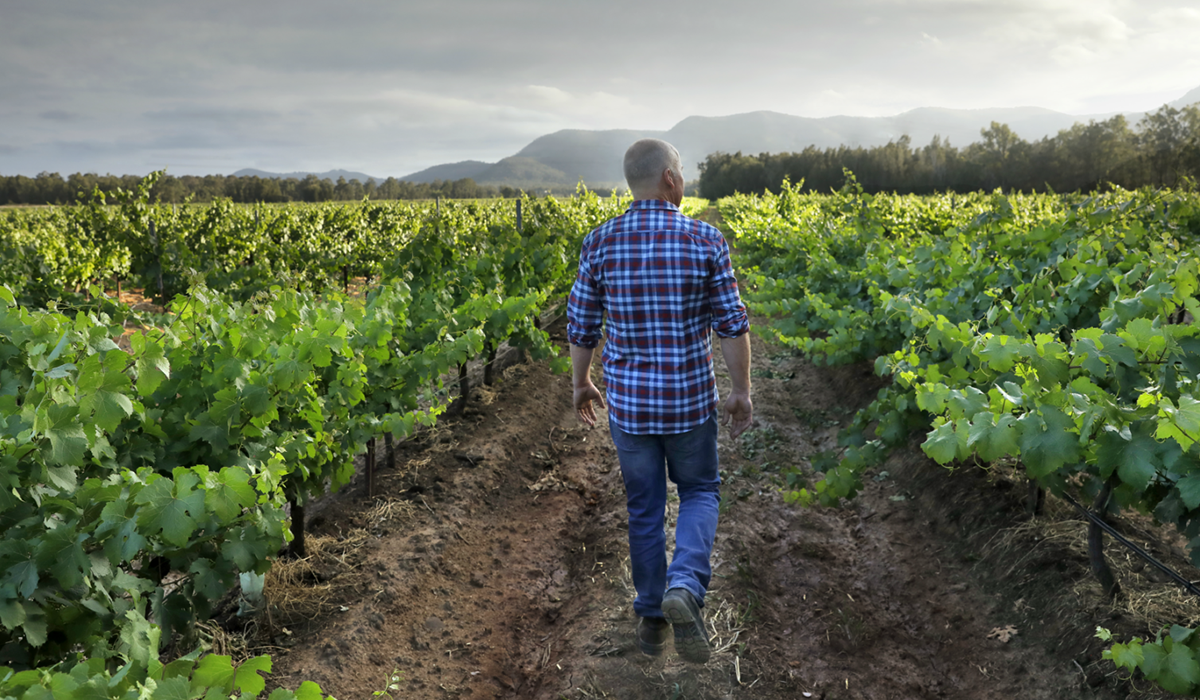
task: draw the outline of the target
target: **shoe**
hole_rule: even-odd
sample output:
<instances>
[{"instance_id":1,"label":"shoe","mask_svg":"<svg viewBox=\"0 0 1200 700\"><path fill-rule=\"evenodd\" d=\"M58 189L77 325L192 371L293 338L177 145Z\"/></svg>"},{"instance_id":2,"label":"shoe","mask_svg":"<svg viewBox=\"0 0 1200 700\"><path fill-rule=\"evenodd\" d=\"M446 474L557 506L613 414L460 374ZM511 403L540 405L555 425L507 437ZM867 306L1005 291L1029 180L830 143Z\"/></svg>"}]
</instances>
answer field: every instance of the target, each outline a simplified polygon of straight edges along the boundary
<instances>
[{"instance_id":1,"label":"shoe","mask_svg":"<svg viewBox=\"0 0 1200 700\"><path fill-rule=\"evenodd\" d=\"M676 652L687 661L695 663L705 663L710 659L711 650L700 608L693 595L684 588L672 588L666 592L661 607L665 617L673 627Z\"/></svg>"},{"instance_id":2,"label":"shoe","mask_svg":"<svg viewBox=\"0 0 1200 700\"><path fill-rule=\"evenodd\" d=\"M642 617L639 622L637 630L638 645L642 653L649 656L660 656L665 649L670 625L664 618Z\"/></svg>"}]
</instances>

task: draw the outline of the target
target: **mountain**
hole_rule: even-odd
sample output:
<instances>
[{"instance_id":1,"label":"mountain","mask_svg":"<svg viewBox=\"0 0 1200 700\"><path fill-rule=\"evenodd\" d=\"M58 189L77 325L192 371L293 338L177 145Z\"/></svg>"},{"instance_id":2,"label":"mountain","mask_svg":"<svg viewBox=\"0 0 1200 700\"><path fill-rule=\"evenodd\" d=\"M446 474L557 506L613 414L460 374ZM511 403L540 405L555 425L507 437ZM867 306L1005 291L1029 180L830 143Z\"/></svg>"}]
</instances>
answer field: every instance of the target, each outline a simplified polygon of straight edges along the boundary
<instances>
[{"instance_id":1,"label":"mountain","mask_svg":"<svg viewBox=\"0 0 1200 700\"><path fill-rule=\"evenodd\" d=\"M302 180L310 174L316 175L318 179L329 179L334 182L343 176L347 182L357 179L364 184L373 178L377 182L383 182L385 178L376 178L363 173L345 170L332 170L321 173L300 172L276 173L250 168L244 168L231 175L240 177L253 176L264 178L289 179L297 179Z\"/></svg>"},{"instance_id":2,"label":"mountain","mask_svg":"<svg viewBox=\"0 0 1200 700\"><path fill-rule=\"evenodd\" d=\"M1054 135L1080 121L1106 118L1111 115L1079 116L1033 107L968 110L921 108L888 117L863 117L841 116L810 118L765 111L717 117L691 116L666 131L642 130L563 130L537 138L513 156L491 165L470 161L471 170L447 170L459 164L434 167L399 179L417 182L452 179L448 174L472 178L480 184L513 186L530 189L540 185L570 186L582 180L595 188L624 187L622 163L624 152L633 141L646 137L664 138L679 149L688 181L699 177L698 164L715 151L752 153L802 152L805 148L870 147L883 145L907 135L914 146L928 144L936 134L945 142L961 147L980 140L980 132L994 122L1004 123L1028 142Z\"/></svg>"},{"instance_id":3,"label":"mountain","mask_svg":"<svg viewBox=\"0 0 1200 700\"><path fill-rule=\"evenodd\" d=\"M434 166L398 179L414 182L432 182L436 180L453 181L469 177L478 181L480 173L495 165L480 161L469 160L455 163Z\"/></svg>"},{"instance_id":4,"label":"mountain","mask_svg":"<svg viewBox=\"0 0 1200 700\"><path fill-rule=\"evenodd\" d=\"M965 110L928 107L885 117L839 116L812 118L762 111L718 117L691 116L684 119L666 131L617 129L597 131L566 129L537 138L515 154L496 163L465 161L434 166L397 179L415 182L451 181L470 177L480 184L534 189L540 186L572 186L582 180L594 188L624 187L622 164L624 152L633 141L646 137L664 138L680 150L686 180L698 179L698 164L715 151L753 153L800 152L807 148L878 147L907 135L913 147L926 145L937 135L946 143L962 148L981 139L980 132L994 122L1006 124L1021 138L1030 142L1054 135L1076 123L1110 118L1113 114L1076 116L1036 107ZM246 168L234 174L265 177L304 178L308 173L276 174ZM321 178L371 179L362 173L339 170L316 174ZM1176 108L1200 102L1200 86L1170 104ZM1142 113L1125 114L1132 124L1142 118Z\"/></svg>"},{"instance_id":5,"label":"mountain","mask_svg":"<svg viewBox=\"0 0 1200 700\"><path fill-rule=\"evenodd\" d=\"M1181 99L1169 103L1171 107L1180 108L1200 102L1200 86L1186 93Z\"/></svg>"}]
</instances>

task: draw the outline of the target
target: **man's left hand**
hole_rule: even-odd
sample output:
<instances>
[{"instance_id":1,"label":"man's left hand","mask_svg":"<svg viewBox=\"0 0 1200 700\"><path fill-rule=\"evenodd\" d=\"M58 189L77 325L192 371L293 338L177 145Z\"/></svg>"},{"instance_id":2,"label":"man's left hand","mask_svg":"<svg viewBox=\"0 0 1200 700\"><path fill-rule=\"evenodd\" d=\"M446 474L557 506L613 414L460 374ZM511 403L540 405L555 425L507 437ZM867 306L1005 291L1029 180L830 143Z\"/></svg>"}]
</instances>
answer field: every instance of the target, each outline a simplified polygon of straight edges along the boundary
<instances>
[{"instance_id":1,"label":"man's left hand","mask_svg":"<svg viewBox=\"0 0 1200 700\"><path fill-rule=\"evenodd\" d=\"M605 408L603 399L596 386L589 381L584 386L575 388L573 392L573 401L575 409L581 421L585 423L590 427L595 427L596 421L595 405L599 405L601 409Z\"/></svg>"}]
</instances>

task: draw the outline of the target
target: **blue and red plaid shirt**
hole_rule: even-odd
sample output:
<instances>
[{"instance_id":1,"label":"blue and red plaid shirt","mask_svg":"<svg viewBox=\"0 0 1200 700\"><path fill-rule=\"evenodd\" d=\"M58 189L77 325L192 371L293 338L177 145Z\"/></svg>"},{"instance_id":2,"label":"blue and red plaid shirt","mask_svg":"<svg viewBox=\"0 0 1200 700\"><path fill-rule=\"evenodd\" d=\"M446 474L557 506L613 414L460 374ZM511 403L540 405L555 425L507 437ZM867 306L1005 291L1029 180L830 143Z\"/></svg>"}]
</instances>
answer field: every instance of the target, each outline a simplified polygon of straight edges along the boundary
<instances>
[{"instance_id":1,"label":"blue and red plaid shirt","mask_svg":"<svg viewBox=\"0 0 1200 700\"><path fill-rule=\"evenodd\" d=\"M719 400L713 369L710 327L721 337L734 338L748 331L749 323L731 266L728 245L717 228L682 215L676 205L660 200L636 200L627 211L596 228L583 241L577 278L568 301L568 341L578 347L595 348L600 339L604 311L608 313L603 361L609 419L624 432L635 434L676 434L693 429L713 415Z\"/></svg>"}]
</instances>

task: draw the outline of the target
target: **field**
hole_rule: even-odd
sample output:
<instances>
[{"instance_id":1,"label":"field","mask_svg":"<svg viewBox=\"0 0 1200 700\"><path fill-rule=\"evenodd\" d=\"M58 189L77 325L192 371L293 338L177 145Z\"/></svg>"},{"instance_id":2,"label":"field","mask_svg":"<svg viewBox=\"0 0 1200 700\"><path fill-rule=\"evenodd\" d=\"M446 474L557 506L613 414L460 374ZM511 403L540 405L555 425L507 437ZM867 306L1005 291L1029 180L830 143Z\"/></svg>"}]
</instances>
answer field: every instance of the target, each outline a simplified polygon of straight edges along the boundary
<instances>
[{"instance_id":1,"label":"field","mask_svg":"<svg viewBox=\"0 0 1200 700\"><path fill-rule=\"evenodd\" d=\"M708 615L718 654L702 669L634 651L621 484L605 425L586 431L570 411L561 310L582 235L624 206L618 199L523 200L523 224L508 203L335 205L303 208L157 207L136 192L78 208L5 212L0 240L0 476L13 488L0 495L0 606L5 662L16 672L0 683L14 697L55 684L56 697L191 697L285 687L272 697L368 697L393 685L393 697L656 698L1118 697L1200 687L1196 600L1111 538L1129 538L1187 579L1199 578L1187 559L1200 527L1200 415L1195 195L1168 191L1058 196L870 197L850 183L834 195L783 194L689 203L726 230L755 327L755 427L735 444L722 437L723 503ZM170 304L129 306L108 298L120 281Z\"/></svg>"},{"instance_id":2,"label":"field","mask_svg":"<svg viewBox=\"0 0 1200 700\"><path fill-rule=\"evenodd\" d=\"M509 367L494 392L479 392L467 413L404 445L378 499L367 499L362 484L352 484L315 517L329 549L307 562L280 568L310 585L288 586L271 630L254 629L279 647L276 680L292 688L307 677L340 698L370 696L395 669L403 675L396 698L767 698L1125 698L1131 689L1099 654L1103 645L1091 635L1096 623L1144 632L1127 606L1109 606L1090 577L1079 518L1061 508L1032 523L1024 515L1024 484L1012 477L964 469L949 477L913 444L870 473L865 491L848 507L800 509L780 494L781 470L835 444L837 432L882 384L866 364L824 369L756 338L754 346L756 428L736 443L721 435L725 498L714 559L717 565L707 613L719 653L700 669L672 656L651 660L636 651L625 538L623 489L605 424L588 431L572 415L569 379L534 363ZM1170 598L1173 591L1122 564L1122 580Z\"/></svg>"}]
</instances>

